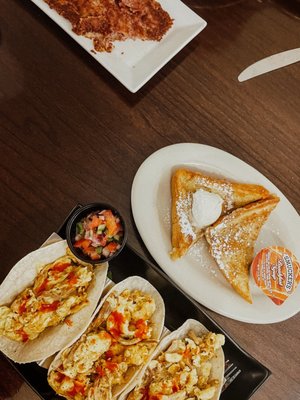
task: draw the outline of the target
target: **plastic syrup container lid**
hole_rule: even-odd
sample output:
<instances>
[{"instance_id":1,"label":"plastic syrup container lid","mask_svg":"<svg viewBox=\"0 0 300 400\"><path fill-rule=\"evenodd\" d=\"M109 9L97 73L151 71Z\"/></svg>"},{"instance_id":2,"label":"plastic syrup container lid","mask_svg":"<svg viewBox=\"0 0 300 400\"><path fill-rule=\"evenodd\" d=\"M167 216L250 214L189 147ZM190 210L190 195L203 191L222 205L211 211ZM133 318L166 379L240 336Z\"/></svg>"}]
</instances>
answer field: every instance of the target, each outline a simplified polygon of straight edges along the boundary
<instances>
[{"instance_id":1,"label":"plastic syrup container lid","mask_svg":"<svg viewBox=\"0 0 300 400\"><path fill-rule=\"evenodd\" d=\"M252 274L257 285L276 305L281 305L295 290L300 280L300 266L294 254L286 248L277 246L272 246L263 249L256 255L251 265Z\"/></svg>"}]
</instances>

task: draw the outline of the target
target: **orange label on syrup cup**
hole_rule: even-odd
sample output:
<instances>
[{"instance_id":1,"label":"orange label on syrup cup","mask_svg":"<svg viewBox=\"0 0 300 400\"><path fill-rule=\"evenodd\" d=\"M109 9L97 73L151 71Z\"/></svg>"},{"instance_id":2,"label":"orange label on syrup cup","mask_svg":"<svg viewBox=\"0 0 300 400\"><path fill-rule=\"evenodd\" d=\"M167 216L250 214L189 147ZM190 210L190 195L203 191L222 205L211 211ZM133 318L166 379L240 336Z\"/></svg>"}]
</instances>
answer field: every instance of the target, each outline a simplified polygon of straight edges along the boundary
<instances>
[{"instance_id":1,"label":"orange label on syrup cup","mask_svg":"<svg viewBox=\"0 0 300 400\"><path fill-rule=\"evenodd\" d=\"M295 257L288 249L277 246L272 246L261 250L254 259L251 266L252 273L255 281L258 286L276 305L281 305L294 291L300 281L300 266Z\"/></svg>"}]
</instances>

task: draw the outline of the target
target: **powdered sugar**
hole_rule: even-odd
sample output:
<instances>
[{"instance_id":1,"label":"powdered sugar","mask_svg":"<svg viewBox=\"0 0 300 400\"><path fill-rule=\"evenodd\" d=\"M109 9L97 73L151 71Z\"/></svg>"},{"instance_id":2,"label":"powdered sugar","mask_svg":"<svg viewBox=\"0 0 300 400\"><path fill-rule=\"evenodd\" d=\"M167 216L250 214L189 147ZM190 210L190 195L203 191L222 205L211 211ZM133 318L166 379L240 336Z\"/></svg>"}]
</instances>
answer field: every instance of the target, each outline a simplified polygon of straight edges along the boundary
<instances>
[{"instance_id":1,"label":"powdered sugar","mask_svg":"<svg viewBox=\"0 0 300 400\"><path fill-rule=\"evenodd\" d=\"M214 181L212 182L211 180L204 176L202 176L197 177L197 185L205 187L220 194L222 198L223 198L225 202L224 206L225 206L226 211L232 209L233 207L233 195L234 191L231 183L230 182L220 181Z\"/></svg>"},{"instance_id":2,"label":"powdered sugar","mask_svg":"<svg viewBox=\"0 0 300 400\"><path fill-rule=\"evenodd\" d=\"M226 260L231 261L237 257L240 250L243 254L242 258L250 256L253 252L254 245L256 238L256 234L251 225L247 224L243 225L232 224L235 218L235 212L225 217L219 225L209 231L209 241L211 248L211 253L216 260L220 268L228 278L229 268L231 275L236 275L236 271L228 267Z\"/></svg>"},{"instance_id":3,"label":"powdered sugar","mask_svg":"<svg viewBox=\"0 0 300 400\"><path fill-rule=\"evenodd\" d=\"M197 269L201 269L210 275L211 278L215 279L219 277L219 273L217 265L215 261L211 256L209 252L208 245L204 237L198 241L192 246L190 248L187 254L190 265L195 264Z\"/></svg>"},{"instance_id":4,"label":"powdered sugar","mask_svg":"<svg viewBox=\"0 0 300 400\"><path fill-rule=\"evenodd\" d=\"M168 228L166 229L170 229L171 225L171 212L169 206L166 211L163 213L163 217L162 215L164 225Z\"/></svg>"},{"instance_id":5,"label":"powdered sugar","mask_svg":"<svg viewBox=\"0 0 300 400\"><path fill-rule=\"evenodd\" d=\"M178 220L182 234L186 236L190 236L194 241L197 237L196 233L197 229L193 225L191 212L193 204L193 191L186 191L180 193L178 198L176 202L176 211L178 218ZM206 188L210 191L217 194L224 200L223 207L223 212L232 209L234 204L234 199L233 195L234 191L231 183L225 181L219 180L212 180L208 177L202 176L198 176L195 182L195 186L204 189Z\"/></svg>"},{"instance_id":6,"label":"powdered sugar","mask_svg":"<svg viewBox=\"0 0 300 400\"><path fill-rule=\"evenodd\" d=\"M195 233L189 218L189 210L191 210L192 202L192 197L190 192L185 195L181 193L180 194L178 199L176 202L176 212L177 214L179 219L179 223L181 230L182 233L187 236L191 236L194 241L196 238L196 233Z\"/></svg>"}]
</instances>

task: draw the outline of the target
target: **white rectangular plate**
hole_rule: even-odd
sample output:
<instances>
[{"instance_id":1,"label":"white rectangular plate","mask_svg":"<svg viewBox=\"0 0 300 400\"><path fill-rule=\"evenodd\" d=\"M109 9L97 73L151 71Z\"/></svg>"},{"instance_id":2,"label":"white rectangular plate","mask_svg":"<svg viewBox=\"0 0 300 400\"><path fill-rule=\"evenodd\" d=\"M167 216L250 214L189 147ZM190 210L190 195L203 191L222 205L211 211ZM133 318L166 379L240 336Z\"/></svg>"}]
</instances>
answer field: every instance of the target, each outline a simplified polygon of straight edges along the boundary
<instances>
[{"instance_id":1,"label":"white rectangular plate","mask_svg":"<svg viewBox=\"0 0 300 400\"><path fill-rule=\"evenodd\" d=\"M173 25L160 42L153 41L131 40L127 40L123 42L114 42L115 47L111 53L94 53L92 40L79 36L72 31L71 23L49 7L43 0L31 0L79 44L130 91L135 93L161 68L188 43L199 33L205 28L206 22L179 0L160 0L161 7L168 12L173 21Z\"/></svg>"}]
</instances>

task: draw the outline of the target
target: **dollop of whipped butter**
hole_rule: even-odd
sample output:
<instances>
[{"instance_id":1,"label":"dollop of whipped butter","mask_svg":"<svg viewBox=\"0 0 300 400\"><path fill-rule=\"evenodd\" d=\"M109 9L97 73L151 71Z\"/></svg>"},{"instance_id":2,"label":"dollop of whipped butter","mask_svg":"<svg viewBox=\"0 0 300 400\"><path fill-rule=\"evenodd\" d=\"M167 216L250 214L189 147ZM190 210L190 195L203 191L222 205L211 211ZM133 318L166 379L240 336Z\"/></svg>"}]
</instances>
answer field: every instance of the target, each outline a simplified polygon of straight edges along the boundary
<instances>
[{"instance_id":1,"label":"dollop of whipped butter","mask_svg":"<svg viewBox=\"0 0 300 400\"><path fill-rule=\"evenodd\" d=\"M209 192L205 190L200 189L193 193L192 206L192 222L194 226L200 229L212 224L219 218L222 212L223 198L217 194Z\"/></svg>"}]
</instances>

